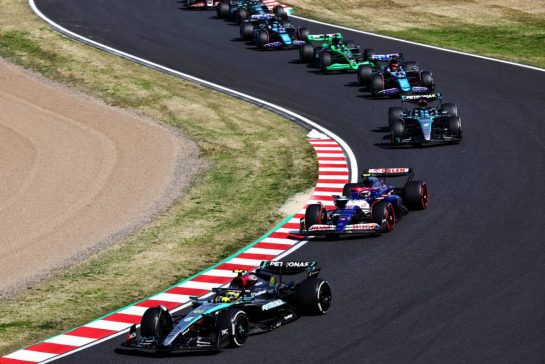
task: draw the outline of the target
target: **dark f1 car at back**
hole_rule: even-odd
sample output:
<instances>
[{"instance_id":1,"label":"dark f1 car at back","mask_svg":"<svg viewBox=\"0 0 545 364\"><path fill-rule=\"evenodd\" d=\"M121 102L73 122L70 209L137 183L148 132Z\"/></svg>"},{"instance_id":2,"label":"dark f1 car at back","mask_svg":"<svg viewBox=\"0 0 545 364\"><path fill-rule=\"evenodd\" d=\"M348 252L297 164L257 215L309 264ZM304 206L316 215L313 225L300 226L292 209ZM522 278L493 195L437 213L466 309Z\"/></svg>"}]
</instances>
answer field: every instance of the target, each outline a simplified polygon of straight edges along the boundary
<instances>
[{"instance_id":1,"label":"dark f1 car at back","mask_svg":"<svg viewBox=\"0 0 545 364\"><path fill-rule=\"evenodd\" d=\"M234 278L228 287L216 288L208 298L192 298L190 311L179 315L171 314L163 305L147 309L141 319L139 334L135 324L131 327L126 340L122 345L129 348L159 352L188 351L215 351L230 347L239 347L244 345L249 335L266 332L296 319L303 314L324 314L329 310L332 294L328 281L318 278L320 271L315 261L292 262L264 261L255 272L237 271L238 276ZM306 277L299 282L284 282L283 277L306 274Z\"/></svg>"},{"instance_id":2,"label":"dark f1 car at back","mask_svg":"<svg viewBox=\"0 0 545 364\"><path fill-rule=\"evenodd\" d=\"M426 183L422 181L413 180L414 175L411 168L380 168L364 170L361 181L357 183L349 183L344 186L342 196L334 196L335 209L327 211L324 204L308 204L304 217L300 221L300 227L299 234L304 235L323 235L335 237L341 234L378 234L392 231L398 219L410 210L424 210L428 204L428 191ZM408 176L403 188L386 183L385 177L401 177Z\"/></svg>"},{"instance_id":3,"label":"dark f1 car at back","mask_svg":"<svg viewBox=\"0 0 545 364\"><path fill-rule=\"evenodd\" d=\"M456 105L451 103L441 103L442 95L439 93L431 93L433 94L401 96L402 103L415 103L419 106L410 109L403 107L391 107L389 110L389 125L392 145L407 144L414 144L418 145L426 143L448 142L453 143L458 142L462 140L462 129L461 120L458 114L458 110ZM428 104L435 101L439 106L432 106Z\"/></svg>"},{"instance_id":4,"label":"dark f1 car at back","mask_svg":"<svg viewBox=\"0 0 545 364\"><path fill-rule=\"evenodd\" d=\"M252 15L274 14L278 19L285 20L289 19L285 9L280 4L273 7L272 12L267 5L260 0L225 0L217 4L216 9L218 19L219 18L228 18L237 22L240 24L246 20Z\"/></svg>"}]
</instances>

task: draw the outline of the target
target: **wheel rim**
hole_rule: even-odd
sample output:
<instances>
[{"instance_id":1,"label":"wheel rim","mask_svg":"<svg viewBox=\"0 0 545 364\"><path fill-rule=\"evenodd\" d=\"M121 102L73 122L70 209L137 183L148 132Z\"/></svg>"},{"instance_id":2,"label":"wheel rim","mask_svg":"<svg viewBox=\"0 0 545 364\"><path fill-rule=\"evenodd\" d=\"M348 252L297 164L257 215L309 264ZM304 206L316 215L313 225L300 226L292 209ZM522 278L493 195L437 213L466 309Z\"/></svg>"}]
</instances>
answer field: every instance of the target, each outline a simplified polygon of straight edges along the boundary
<instances>
[{"instance_id":1,"label":"wheel rim","mask_svg":"<svg viewBox=\"0 0 545 364\"><path fill-rule=\"evenodd\" d=\"M395 224L395 214L391 205L389 205L386 209L384 218L385 218L386 227L386 231L390 232L391 231L392 231Z\"/></svg>"},{"instance_id":2,"label":"wheel rim","mask_svg":"<svg viewBox=\"0 0 545 364\"><path fill-rule=\"evenodd\" d=\"M318 306L319 310L321 313L325 313L329 310L331 303L332 295L330 286L326 282L322 282L322 284L320 285L318 301Z\"/></svg>"},{"instance_id":3,"label":"wheel rim","mask_svg":"<svg viewBox=\"0 0 545 364\"><path fill-rule=\"evenodd\" d=\"M422 209L424 209L427 207L428 203L428 194L427 187L424 183L422 186L422 190L421 203Z\"/></svg>"},{"instance_id":4,"label":"wheel rim","mask_svg":"<svg viewBox=\"0 0 545 364\"><path fill-rule=\"evenodd\" d=\"M234 335L233 335L235 343L240 346L244 344L246 340L248 335L248 331L249 327L247 319L245 316L241 315L237 319L234 326Z\"/></svg>"}]
</instances>

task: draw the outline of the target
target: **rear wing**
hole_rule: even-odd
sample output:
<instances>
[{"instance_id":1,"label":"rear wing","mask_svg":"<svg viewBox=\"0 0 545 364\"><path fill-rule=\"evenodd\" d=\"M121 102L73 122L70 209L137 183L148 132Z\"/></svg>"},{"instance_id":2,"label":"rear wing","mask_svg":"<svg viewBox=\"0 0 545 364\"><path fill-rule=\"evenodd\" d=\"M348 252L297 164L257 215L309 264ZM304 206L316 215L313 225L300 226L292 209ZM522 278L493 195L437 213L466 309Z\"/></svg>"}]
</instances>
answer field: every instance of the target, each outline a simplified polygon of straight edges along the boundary
<instances>
[{"instance_id":1,"label":"rear wing","mask_svg":"<svg viewBox=\"0 0 545 364\"><path fill-rule=\"evenodd\" d=\"M313 277L317 276L320 270L317 266L317 261L262 261L259 268L256 271L256 273L266 273L278 275L293 275L302 273L307 272L309 277Z\"/></svg>"},{"instance_id":2,"label":"rear wing","mask_svg":"<svg viewBox=\"0 0 545 364\"><path fill-rule=\"evenodd\" d=\"M275 15L270 13L265 13L267 14L254 14L250 16L248 20L251 21L260 21L267 20L275 18Z\"/></svg>"},{"instance_id":3,"label":"rear wing","mask_svg":"<svg viewBox=\"0 0 545 364\"><path fill-rule=\"evenodd\" d=\"M389 54L373 55L372 55L367 58L371 60L381 61L385 61L396 60L402 58L403 58L403 53L393 53Z\"/></svg>"},{"instance_id":4,"label":"rear wing","mask_svg":"<svg viewBox=\"0 0 545 364\"><path fill-rule=\"evenodd\" d=\"M337 38L341 40L343 38L341 33L330 33L328 34L318 34L308 35L307 39L309 43L318 42L325 42L329 41L334 38Z\"/></svg>"},{"instance_id":5,"label":"rear wing","mask_svg":"<svg viewBox=\"0 0 545 364\"><path fill-rule=\"evenodd\" d=\"M362 173L362 177L400 177L414 174L412 168L372 168L370 169L365 169Z\"/></svg>"},{"instance_id":6,"label":"rear wing","mask_svg":"<svg viewBox=\"0 0 545 364\"><path fill-rule=\"evenodd\" d=\"M442 98L442 94L438 92L436 93L423 94L415 95L411 95L401 96L401 102L417 103L421 100L432 101L440 101Z\"/></svg>"}]
</instances>

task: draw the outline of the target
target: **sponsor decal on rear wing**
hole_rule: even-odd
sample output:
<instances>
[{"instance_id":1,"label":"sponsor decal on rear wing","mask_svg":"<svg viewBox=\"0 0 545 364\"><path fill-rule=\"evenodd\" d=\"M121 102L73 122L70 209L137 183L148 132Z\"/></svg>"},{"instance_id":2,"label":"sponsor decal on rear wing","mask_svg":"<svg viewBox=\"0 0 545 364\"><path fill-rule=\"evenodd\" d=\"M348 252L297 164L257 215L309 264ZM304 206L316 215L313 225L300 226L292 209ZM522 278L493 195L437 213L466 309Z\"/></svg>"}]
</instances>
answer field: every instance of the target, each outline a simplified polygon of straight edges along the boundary
<instances>
[{"instance_id":1,"label":"sponsor decal on rear wing","mask_svg":"<svg viewBox=\"0 0 545 364\"><path fill-rule=\"evenodd\" d=\"M273 14L252 14L249 19L250 21L265 20L271 19L275 17L275 15Z\"/></svg>"},{"instance_id":2,"label":"sponsor decal on rear wing","mask_svg":"<svg viewBox=\"0 0 545 364\"><path fill-rule=\"evenodd\" d=\"M365 169L362 173L362 177L371 177L369 176L378 177L393 177L404 176L412 174L412 168L372 168L370 169Z\"/></svg>"},{"instance_id":3,"label":"sponsor decal on rear wing","mask_svg":"<svg viewBox=\"0 0 545 364\"><path fill-rule=\"evenodd\" d=\"M334 37L341 39L342 39L342 34L340 33L331 33L327 34L318 34L308 35L308 39L311 41L322 41L333 38Z\"/></svg>"},{"instance_id":4,"label":"sponsor decal on rear wing","mask_svg":"<svg viewBox=\"0 0 545 364\"><path fill-rule=\"evenodd\" d=\"M442 94L438 92L436 93L423 94L415 95L409 95L401 96L401 101L404 102L417 102L423 99L427 100L428 101L434 101L439 100L442 98Z\"/></svg>"},{"instance_id":5,"label":"sponsor decal on rear wing","mask_svg":"<svg viewBox=\"0 0 545 364\"><path fill-rule=\"evenodd\" d=\"M382 61L387 61L395 59L398 59L403 57L403 53L391 53L391 54L371 55L368 59Z\"/></svg>"},{"instance_id":6,"label":"sponsor decal on rear wing","mask_svg":"<svg viewBox=\"0 0 545 364\"><path fill-rule=\"evenodd\" d=\"M259 270L264 272L281 275L284 274L296 274L304 272L312 272L318 270L316 261L263 261L260 265Z\"/></svg>"}]
</instances>

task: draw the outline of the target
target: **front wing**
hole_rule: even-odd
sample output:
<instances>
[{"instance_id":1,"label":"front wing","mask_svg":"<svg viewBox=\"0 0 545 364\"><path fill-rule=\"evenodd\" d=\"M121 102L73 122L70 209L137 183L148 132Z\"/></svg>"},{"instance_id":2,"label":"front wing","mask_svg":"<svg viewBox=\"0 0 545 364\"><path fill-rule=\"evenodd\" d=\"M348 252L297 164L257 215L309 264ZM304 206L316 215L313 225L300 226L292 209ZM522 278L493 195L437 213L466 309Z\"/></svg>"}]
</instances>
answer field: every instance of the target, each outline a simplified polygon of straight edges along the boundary
<instances>
[{"instance_id":1,"label":"front wing","mask_svg":"<svg viewBox=\"0 0 545 364\"><path fill-rule=\"evenodd\" d=\"M341 232L336 232L336 225L317 224L313 225L307 230L302 230L298 233L301 235L313 236L318 235L343 234L374 234L382 232L381 226L376 223L360 223L356 224L352 224L346 225L345 229Z\"/></svg>"}]
</instances>

